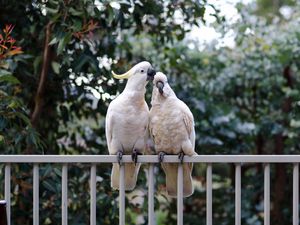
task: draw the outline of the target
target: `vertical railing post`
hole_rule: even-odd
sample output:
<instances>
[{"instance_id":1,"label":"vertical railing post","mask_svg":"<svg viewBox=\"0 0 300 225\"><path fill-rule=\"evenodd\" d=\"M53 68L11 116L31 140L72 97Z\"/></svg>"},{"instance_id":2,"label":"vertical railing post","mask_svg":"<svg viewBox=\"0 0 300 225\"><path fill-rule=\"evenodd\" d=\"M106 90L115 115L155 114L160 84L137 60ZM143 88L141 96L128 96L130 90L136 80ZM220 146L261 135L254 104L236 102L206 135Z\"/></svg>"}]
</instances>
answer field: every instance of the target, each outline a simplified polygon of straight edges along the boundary
<instances>
[{"instance_id":1,"label":"vertical railing post","mask_svg":"<svg viewBox=\"0 0 300 225\"><path fill-rule=\"evenodd\" d=\"M293 225L299 225L299 163L295 163L293 166Z\"/></svg>"},{"instance_id":2,"label":"vertical railing post","mask_svg":"<svg viewBox=\"0 0 300 225\"><path fill-rule=\"evenodd\" d=\"M241 164L236 164L235 167L235 225L241 225Z\"/></svg>"},{"instance_id":3,"label":"vertical railing post","mask_svg":"<svg viewBox=\"0 0 300 225\"><path fill-rule=\"evenodd\" d=\"M183 167L182 163L179 163L178 165L178 169L177 186L177 225L182 225L183 223Z\"/></svg>"},{"instance_id":4,"label":"vertical railing post","mask_svg":"<svg viewBox=\"0 0 300 225\"><path fill-rule=\"evenodd\" d=\"M39 166L38 164L34 164L33 169L33 225L39 225Z\"/></svg>"},{"instance_id":5,"label":"vertical railing post","mask_svg":"<svg viewBox=\"0 0 300 225\"><path fill-rule=\"evenodd\" d=\"M148 179L148 225L154 225L154 191L154 166L151 162L149 166Z\"/></svg>"},{"instance_id":6,"label":"vertical railing post","mask_svg":"<svg viewBox=\"0 0 300 225\"><path fill-rule=\"evenodd\" d=\"M268 163L264 165L264 225L270 225L270 163L269 165Z\"/></svg>"},{"instance_id":7,"label":"vertical railing post","mask_svg":"<svg viewBox=\"0 0 300 225\"><path fill-rule=\"evenodd\" d=\"M8 224L6 225L10 225L11 223L11 166L10 164L6 164L5 167L5 198L6 204L7 220Z\"/></svg>"},{"instance_id":8,"label":"vertical railing post","mask_svg":"<svg viewBox=\"0 0 300 225\"><path fill-rule=\"evenodd\" d=\"M125 167L123 163L122 163L119 168L120 169L119 182L119 225L125 225Z\"/></svg>"},{"instance_id":9,"label":"vertical railing post","mask_svg":"<svg viewBox=\"0 0 300 225\"><path fill-rule=\"evenodd\" d=\"M93 163L90 169L90 225L96 225L96 165L94 164Z\"/></svg>"},{"instance_id":10,"label":"vertical railing post","mask_svg":"<svg viewBox=\"0 0 300 225\"><path fill-rule=\"evenodd\" d=\"M206 177L206 224L208 225L212 225L212 164L208 163L210 164L207 164Z\"/></svg>"},{"instance_id":11,"label":"vertical railing post","mask_svg":"<svg viewBox=\"0 0 300 225\"><path fill-rule=\"evenodd\" d=\"M61 204L62 210L62 225L67 225L68 223L68 166L67 164L63 164L62 169L62 206Z\"/></svg>"}]
</instances>

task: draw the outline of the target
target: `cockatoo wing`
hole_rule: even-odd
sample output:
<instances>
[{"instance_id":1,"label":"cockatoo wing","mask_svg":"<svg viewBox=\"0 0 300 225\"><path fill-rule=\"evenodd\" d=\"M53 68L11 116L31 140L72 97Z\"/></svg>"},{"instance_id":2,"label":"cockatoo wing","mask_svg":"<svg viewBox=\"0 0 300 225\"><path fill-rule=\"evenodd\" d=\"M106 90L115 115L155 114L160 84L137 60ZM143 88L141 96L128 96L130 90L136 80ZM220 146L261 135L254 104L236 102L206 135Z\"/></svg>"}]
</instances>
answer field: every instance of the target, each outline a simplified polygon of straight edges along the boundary
<instances>
[{"instance_id":1,"label":"cockatoo wing","mask_svg":"<svg viewBox=\"0 0 300 225\"><path fill-rule=\"evenodd\" d=\"M181 105L182 111L183 119L187 132L189 136L189 140L191 144L192 149L190 150L192 151L185 152L185 154L190 155L194 155L195 153L194 149L195 147L195 137L194 120L193 115L190 110L186 105L186 104L181 101L180 100L182 107Z\"/></svg>"},{"instance_id":2,"label":"cockatoo wing","mask_svg":"<svg viewBox=\"0 0 300 225\"><path fill-rule=\"evenodd\" d=\"M110 146L112 139L112 128L113 124L111 112L109 111L111 111L109 108L108 110L105 122L105 128L106 134L107 146L110 153Z\"/></svg>"},{"instance_id":3,"label":"cockatoo wing","mask_svg":"<svg viewBox=\"0 0 300 225\"><path fill-rule=\"evenodd\" d=\"M185 154L190 156L195 154L194 150L195 144L195 138L194 121L193 116L188 107L183 102L178 99L178 106L181 110L181 115L183 119L183 126L185 126L188 136L187 134L188 139L183 141L182 146L182 150ZM172 197L177 197L177 187L178 169L178 165L169 163L162 163L162 167L166 175L166 187L168 195ZM194 190L192 182L192 175L193 163L183 163L183 197L187 197L193 194Z\"/></svg>"}]
</instances>

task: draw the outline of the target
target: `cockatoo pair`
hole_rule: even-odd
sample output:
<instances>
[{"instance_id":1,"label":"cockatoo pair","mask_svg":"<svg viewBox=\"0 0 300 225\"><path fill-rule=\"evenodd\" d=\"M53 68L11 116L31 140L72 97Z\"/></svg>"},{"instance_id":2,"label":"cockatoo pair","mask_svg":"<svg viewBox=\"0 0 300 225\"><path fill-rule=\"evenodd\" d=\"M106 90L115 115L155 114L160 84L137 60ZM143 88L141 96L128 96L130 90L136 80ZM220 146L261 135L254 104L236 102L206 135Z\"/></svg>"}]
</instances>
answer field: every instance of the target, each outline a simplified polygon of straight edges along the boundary
<instances>
[{"instance_id":1,"label":"cockatoo pair","mask_svg":"<svg viewBox=\"0 0 300 225\"><path fill-rule=\"evenodd\" d=\"M163 162L163 156L166 154L178 155L181 160L183 160L184 155L194 155L195 139L194 120L191 112L184 102L178 99L168 83L167 77L161 72L156 73L149 62L141 62L122 75L118 75L113 72L113 76L117 79L128 79L126 86L122 93L115 99L109 105L106 118L106 138L110 155L117 155L119 163L124 154L132 156L133 163L125 163L125 190L131 190L135 187L140 166L137 162L138 155L143 154L146 150L149 137L152 139L153 146L159 157L160 162ZM175 163L162 163L162 167L166 175L166 188L169 196L177 196L177 171L178 165ZM193 165L192 163L183 163L183 193L185 197L190 196L193 192L192 178L191 176ZM119 164L114 162L111 175L111 186L115 189L119 189ZM152 107L150 111L144 97L148 81L153 81L153 90L151 103Z\"/></svg>"}]
</instances>

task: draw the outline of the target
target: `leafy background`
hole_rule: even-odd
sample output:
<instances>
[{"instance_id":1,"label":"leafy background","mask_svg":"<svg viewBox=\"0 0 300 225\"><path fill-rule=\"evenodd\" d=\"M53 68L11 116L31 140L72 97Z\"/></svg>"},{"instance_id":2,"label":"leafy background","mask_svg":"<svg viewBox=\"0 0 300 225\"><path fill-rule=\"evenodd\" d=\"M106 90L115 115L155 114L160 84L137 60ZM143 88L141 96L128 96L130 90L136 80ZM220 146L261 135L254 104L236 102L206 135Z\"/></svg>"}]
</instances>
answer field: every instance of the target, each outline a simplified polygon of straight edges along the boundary
<instances>
[{"instance_id":1,"label":"leafy background","mask_svg":"<svg viewBox=\"0 0 300 225\"><path fill-rule=\"evenodd\" d=\"M36 1L2 1L0 9L1 32L0 41L0 148L1 154L107 154L104 125L106 110L109 103L124 87L124 83L113 80L110 74L111 69L122 73L141 60L149 60L156 69L165 72L178 96L188 104L194 114L197 134L196 149L199 154L299 154L300 114L300 78L299 73L300 59L300 7L294 0L257 0L245 5L241 3L235 4L240 16L234 23L225 19L216 5L206 1L96 1L88 0L80 1L60 0ZM263 225L263 174L262 165L242 164L242 224ZM234 224L234 165L214 164L213 169L213 215L215 224L225 225ZM60 214L61 166L46 165L40 167L40 224L60 224ZM280 225L291 223L292 190L291 165L279 164L271 167L272 182L271 191L272 210L271 223ZM89 223L89 166L78 164L69 167L69 223L77 225ZM13 224L32 224L32 165L19 164L12 167L12 206ZM97 224L118 224L118 193L111 190L109 183L110 166L99 164L97 168ZM194 178L196 190L193 197L185 199L184 224L205 224L205 165L195 165ZM147 224L146 176L141 170L136 191L127 195L126 224ZM156 202L155 206L158 224L176 224L176 201L165 197L163 172L157 167ZM223 35L211 43L202 45L188 38L193 26L200 27L207 23L204 14L210 11L216 19L212 26ZM222 37L229 33L234 36L235 47L222 46ZM11 25L11 42L5 41L5 25ZM4 177L4 170L1 164L0 180ZM146 99L150 103L150 86ZM0 191L3 195L3 184Z\"/></svg>"}]
</instances>

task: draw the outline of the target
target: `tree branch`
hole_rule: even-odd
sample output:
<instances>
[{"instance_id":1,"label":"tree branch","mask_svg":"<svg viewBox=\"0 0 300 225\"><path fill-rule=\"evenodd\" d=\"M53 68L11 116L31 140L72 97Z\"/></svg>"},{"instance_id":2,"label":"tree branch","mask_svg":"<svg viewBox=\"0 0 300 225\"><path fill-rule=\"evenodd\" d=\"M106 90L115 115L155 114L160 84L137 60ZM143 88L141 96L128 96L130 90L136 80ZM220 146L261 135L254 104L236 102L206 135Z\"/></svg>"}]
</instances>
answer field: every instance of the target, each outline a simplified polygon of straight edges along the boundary
<instances>
[{"instance_id":1,"label":"tree branch","mask_svg":"<svg viewBox=\"0 0 300 225\"><path fill-rule=\"evenodd\" d=\"M282 206L284 203L285 198L286 178L287 180L286 165L284 164L275 164L275 178L276 176L274 187L274 196L277 196L274 200L274 204L273 208L272 213L273 224L277 225L281 225L283 223L284 215L282 210ZM284 141L285 137L284 137L283 133L275 134L274 140L275 144L274 149L274 154L283 154L285 146ZM293 77L292 72L290 66L286 66L283 72L283 76L286 80L286 84L289 88L293 88ZM289 113L292 109L292 98L288 97L283 100L282 106L282 110L283 114ZM283 119L281 122L284 127L289 122Z\"/></svg>"},{"instance_id":2,"label":"tree branch","mask_svg":"<svg viewBox=\"0 0 300 225\"><path fill-rule=\"evenodd\" d=\"M46 31L44 48L43 59L43 63L41 73L37 91L35 97L35 103L33 111L30 118L32 126L36 128L37 127L39 118L43 108L44 101L43 97L46 85L46 82L48 74L50 63L51 48L49 45L51 33L52 22L49 22L46 27Z\"/></svg>"}]
</instances>

